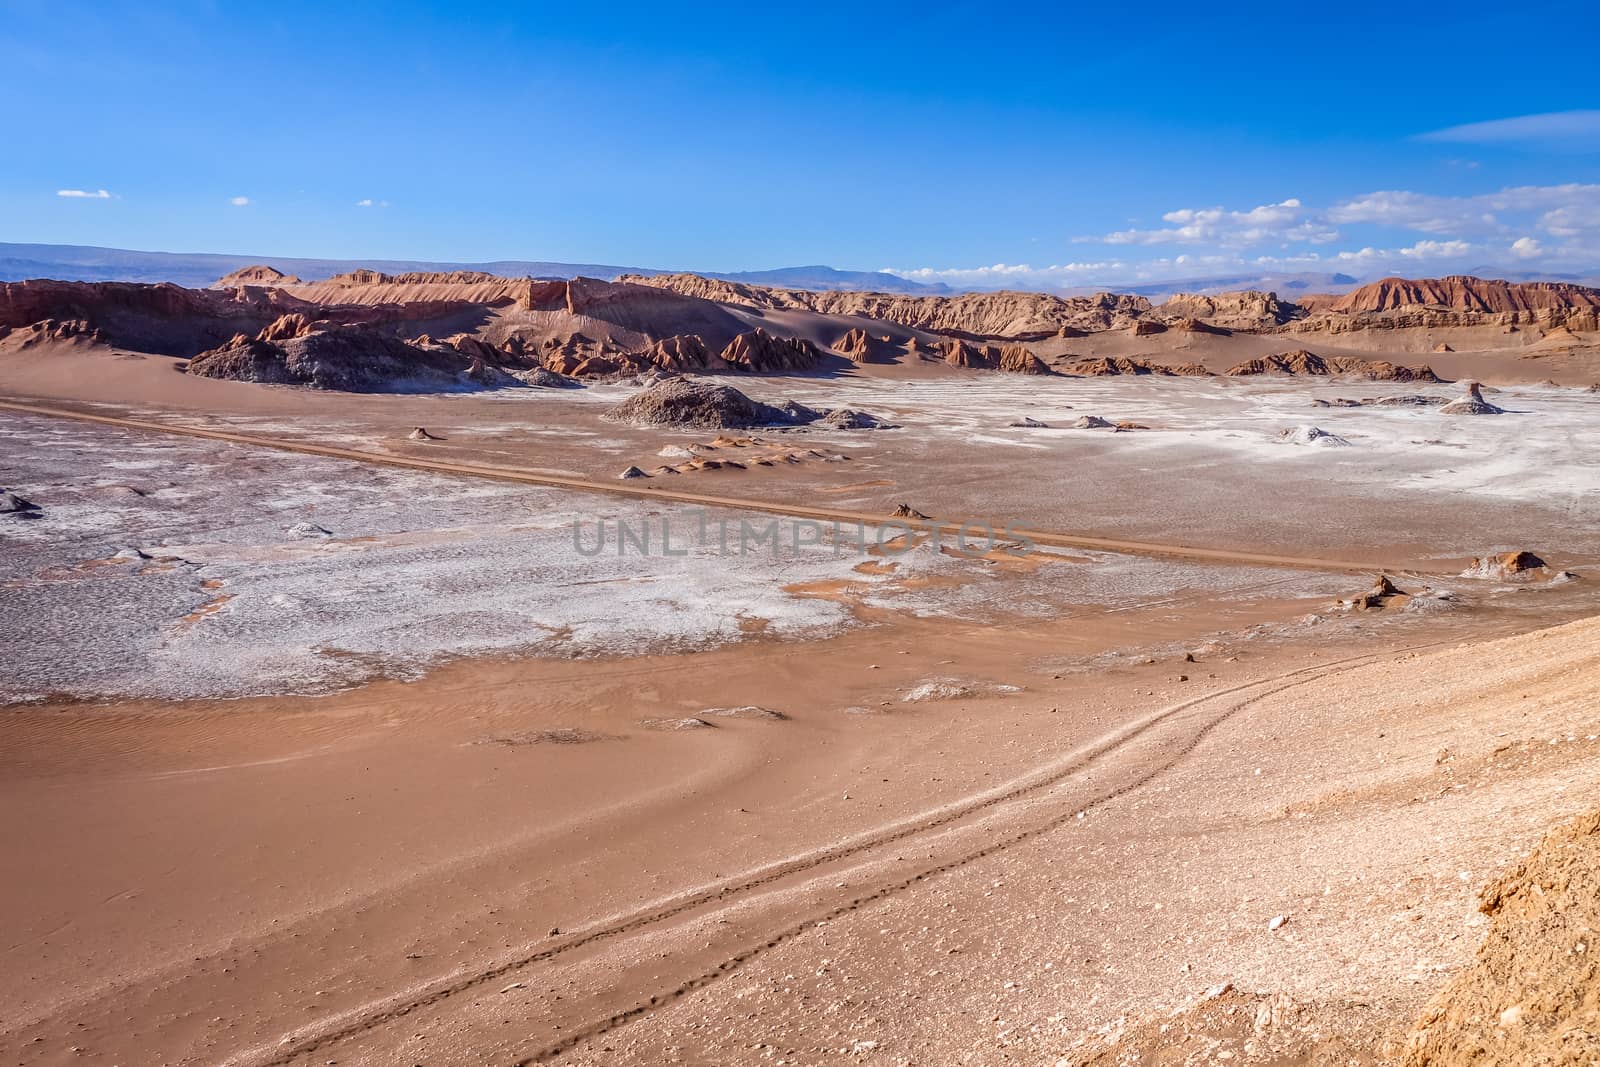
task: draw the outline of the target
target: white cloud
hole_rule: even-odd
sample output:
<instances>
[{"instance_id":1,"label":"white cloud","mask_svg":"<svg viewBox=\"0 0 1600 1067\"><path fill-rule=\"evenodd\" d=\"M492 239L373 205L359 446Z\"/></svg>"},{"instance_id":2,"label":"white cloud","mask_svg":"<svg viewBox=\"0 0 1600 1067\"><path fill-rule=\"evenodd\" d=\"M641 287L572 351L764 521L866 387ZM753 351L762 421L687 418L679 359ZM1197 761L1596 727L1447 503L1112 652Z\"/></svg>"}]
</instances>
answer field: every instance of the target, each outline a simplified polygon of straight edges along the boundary
<instances>
[{"instance_id":1,"label":"white cloud","mask_svg":"<svg viewBox=\"0 0 1600 1067\"><path fill-rule=\"evenodd\" d=\"M1161 218L1171 226L1165 228L1121 230L1097 237L1080 237L1075 240L1116 245L1209 245L1227 248L1243 248L1266 243L1327 243L1339 238L1338 232L1306 210L1300 199L1290 198L1278 203L1258 206L1244 211L1234 211L1219 207L1199 209L1186 208L1166 212Z\"/></svg>"},{"instance_id":2,"label":"white cloud","mask_svg":"<svg viewBox=\"0 0 1600 1067\"><path fill-rule=\"evenodd\" d=\"M93 191L77 189L62 189L57 191L57 196L62 198L79 199L95 199L106 200L114 198L110 192L104 189Z\"/></svg>"},{"instance_id":3,"label":"white cloud","mask_svg":"<svg viewBox=\"0 0 1600 1067\"><path fill-rule=\"evenodd\" d=\"M370 208L374 207L381 208L386 208L390 206L388 201L378 200L370 198L364 198L356 202L355 206L366 208Z\"/></svg>"},{"instance_id":4,"label":"white cloud","mask_svg":"<svg viewBox=\"0 0 1600 1067\"><path fill-rule=\"evenodd\" d=\"M251 204L250 198L245 196L235 196L230 199L229 203L234 206L239 207L247 206Z\"/></svg>"},{"instance_id":5,"label":"white cloud","mask_svg":"<svg viewBox=\"0 0 1600 1067\"><path fill-rule=\"evenodd\" d=\"M1587 151L1600 145L1600 110L1574 110L1570 111L1538 114L1459 125L1418 135L1419 140L1434 142L1517 146L1521 147Z\"/></svg>"},{"instance_id":6,"label":"white cloud","mask_svg":"<svg viewBox=\"0 0 1600 1067\"><path fill-rule=\"evenodd\" d=\"M1544 249L1539 240L1525 236L1513 242L1510 247L1510 251L1519 258L1534 258L1543 253Z\"/></svg>"}]
</instances>

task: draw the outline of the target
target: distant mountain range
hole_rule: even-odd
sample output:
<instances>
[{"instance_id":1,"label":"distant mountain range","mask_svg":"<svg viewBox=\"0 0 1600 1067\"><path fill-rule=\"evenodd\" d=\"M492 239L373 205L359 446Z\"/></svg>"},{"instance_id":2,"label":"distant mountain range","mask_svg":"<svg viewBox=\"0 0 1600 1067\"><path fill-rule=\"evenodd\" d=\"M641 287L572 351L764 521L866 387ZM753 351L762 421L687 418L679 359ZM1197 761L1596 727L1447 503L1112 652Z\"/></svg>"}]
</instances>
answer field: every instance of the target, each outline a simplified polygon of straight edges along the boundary
<instances>
[{"instance_id":1,"label":"distant mountain range","mask_svg":"<svg viewBox=\"0 0 1600 1067\"><path fill-rule=\"evenodd\" d=\"M567 279L581 276L612 280L624 274L655 276L678 271L607 264L509 260L476 263L380 259L326 259L204 253L151 252L88 246L0 243L0 282L42 278L70 281L168 282L199 289L242 267L263 263L310 282L362 267L389 273L416 271L481 271L504 276ZM1241 290L1271 291L1291 301L1304 294L1341 294L1379 277L1375 274L1360 278L1341 273L1302 272L1245 274L1059 288L1048 290L1068 297L1107 291L1144 296L1159 304L1175 293L1213 294ZM996 287L954 288L945 284L913 281L888 272L839 270L822 264L743 272L694 271L702 277L771 287L820 291L867 291L906 295L947 295L958 292L987 291ZM1511 271L1483 265L1468 273L1511 281L1548 281L1600 285L1600 276Z\"/></svg>"},{"instance_id":2,"label":"distant mountain range","mask_svg":"<svg viewBox=\"0 0 1600 1067\"><path fill-rule=\"evenodd\" d=\"M581 276L611 280L624 273L651 275L672 273L666 270L603 264L508 260L476 263L375 259L325 259L209 253L152 252L85 246L0 243L0 281L18 281L33 278L80 281L170 282L190 288L204 288L231 271L254 264L266 264L310 282L362 267L388 273L472 270L506 276L565 279ZM711 278L775 287L817 290L867 290L901 294L932 295L950 293L946 285L917 283L885 272L844 271L818 265L734 273L695 272Z\"/></svg>"}]
</instances>

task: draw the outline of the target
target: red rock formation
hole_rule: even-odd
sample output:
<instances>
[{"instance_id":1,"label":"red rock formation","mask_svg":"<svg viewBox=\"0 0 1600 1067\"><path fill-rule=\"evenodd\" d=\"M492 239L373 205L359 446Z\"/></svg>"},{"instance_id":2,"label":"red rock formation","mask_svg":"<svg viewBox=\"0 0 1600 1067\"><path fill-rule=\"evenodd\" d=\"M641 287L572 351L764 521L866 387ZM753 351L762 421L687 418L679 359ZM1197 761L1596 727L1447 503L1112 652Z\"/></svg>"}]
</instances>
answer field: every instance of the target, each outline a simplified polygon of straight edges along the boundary
<instances>
[{"instance_id":1,"label":"red rock formation","mask_svg":"<svg viewBox=\"0 0 1600 1067\"><path fill-rule=\"evenodd\" d=\"M1140 357L1091 357L1064 363L1060 368L1062 373L1078 376L1159 375L1211 376L1211 372L1198 362L1175 365L1159 364Z\"/></svg>"},{"instance_id":2,"label":"red rock formation","mask_svg":"<svg viewBox=\"0 0 1600 1067\"><path fill-rule=\"evenodd\" d=\"M1351 378L1364 378L1370 381L1393 382L1434 382L1441 381L1430 366L1404 366L1382 360L1365 360L1355 357L1322 357L1305 349L1297 349L1292 352L1280 352L1276 355L1266 355L1231 366L1227 372L1233 376L1249 376L1253 374L1345 374Z\"/></svg>"},{"instance_id":3,"label":"red rock formation","mask_svg":"<svg viewBox=\"0 0 1600 1067\"><path fill-rule=\"evenodd\" d=\"M997 354L991 358L987 351L993 346L987 346L981 351L968 343L959 339L952 338L943 343L944 357L945 362L952 366L979 369L994 369L997 365L998 359Z\"/></svg>"},{"instance_id":4,"label":"red rock formation","mask_svg":"<svg viewBox=\"0 0 1600 1067\"><path fill-rule=\"evenodd\" d=\"M281 316L263 329L257 335L258 340L271 342L299 337L311 332L312 322L304 313L295 312Z\"/></svg>"},{"instance_id":5,"label":"red rock formation","mask_svg":"<svg viewBox=\"0 0 1600 1067\"><path fill-rule=\"evenodd\" d=\"M998 369L1003 372L1036 375L1048 375L1052 373L1051 369L1030 350L1020 345L1007 345L1001 348L997 362Z\"/></svg>"},{"instance_id":6,"label":"red rock formation","mask_svg":"<svg viewBox=\"0 0 1600 1067\"><path fill-rule=\"evenodd\" d=\"M661 288L707 300L763 309L809 311L826 315L866 317L901 324L915 329L967 337L1030 340L1056 335L1063 326L1094 331L1128 326L1151 307L1144 297L1103 293L1087 297L1062 297L1043 293L1007 291L923 297L875 293L778 289L706 278L691 273L653 276L625 275L617 282Z\"/></svg>"},{"instance_id":7,"label":"red rock formation","mask_svg":"<svg viewBox=\"0 0 1600 1067\"><path fill-rule=\"evenodd\" d=\"M881 342L869 336L866 330L859 327L851 329L842 337L832 345L834 351L858 364L872 362L880 343L887 343L889 339L884 337Z\"/></svg>"},{"instance_id":8,"label":"red rock formation","mask_svg":"<svg viewBox=\"0 0 1600 1067\"><path fill-rule=\"evenodd\" d=\"M1200 333L1225 336L1230 334L1230 330L1214 326L1198 318L1180 318L1172 321L1169 325L1171 329L1191 333Z\"/></svg>"},{"instance_id":9,"label":"red rock formation","mask_svg":"<svg viewBox=\"0 0 1600 1067\"><path fill-rule=\"evenodd\" d=\"M212 285L211 289L230 289L245 285L271 287L300 284L300 279L292 275L288 275L270 266L264 265L251 265L236 270L224 276Z\"/></svg>"},{"instance_id":10,"label":"red rock formation","mask_svg":"<svg viewBox=\"0 0 1600 1067\"><path fill-rule=\"evenodd\" d=\"M1133 324L1130 328L1130 333L1134 336L1147 336L1159 334L1168 330L1165 324L1151 320L1142 320Z\"/></svg>"},{"instance_id":11,"label":"red rock formation","mask_svg":"<svg viewBox=\"0 0 1600 1067\"><path fill-rule=\"evenodd\" d=\"M1176 294L1150 312L1152 318L1175 324L1176 320L1202 320L1228 330L1262 330L1277 327L1305 313L1294 304L1282 301L1273 293L1253 290L1211 294Z\"/></svg>"},{"instance_id":12,"label":"red rock formation","mask_svg":"<svg viewBox=\"0 0 1600 1067\"><path fill-rule=\"evenodd\" d=\"M1397 277L1386 278L1339 296L1306 296L1298 302L1309 311L1354 314L1390 311L1412 307L1500 314L1583 307L1600 308L1600 290L1566 283L1546 282L1517 283L1466 276L1449 276L1438 279L1409 280Z\"/></svg>"},{"instance_id":13,"label":"red rock formation","mask_svg":"<svg viewBox=\"0 0 1600 1067\"><path fill-rule=\"evenodd\" d=\"M239 332L252 336L286 312L317 310L282 290L244 287L229 291L192 290L169 284L34 280L0 285L0 327L20 328L45 320L81 320L107 343L137 351L188 356L225 342Z\"/></svg>"},{"instance_id":14,"label":"red rock formation","mask_svg":"<svg viewBox=\"0 0 1600 1067\"><path fill-rule=\"evenodd\" d=\"M809 371L815 369L822 353L810 341L798 338L778 338L760 328L735 336L720 354L721 359L735 369L760 373L787 373Z\"/></svg>"},{"instance_id":15,"label":"red rock formation","mask_svg":"<svg viewBox=\"0 0 1600 1067\"><path fill-rule=\"evenodd\" d=\"M707 370L711 367L712 357L703 340L698 335L675 335L655 342L642 352L635 354L638 358L663 369L678 372Z\"/></svg>"},{"instance_id":16,"label":"red rock formation","mask_svg":"<svg viewBox=\"0 0 1600 1067\"><path fill-rule=\"evenodd\" d=\"M1422 382L1440 382L1438 376L1426 365L1413 368L1384 361L1374 361L1353 357L1323 357L1302 349L1246 360L1229 369L1226 373L1231 376L1246 376L1273 374L1320 376L1341 375L1376 381Z\"/></svg>"},{"instance_id":17,"label":"red rock formation","mask_svg":"<svg viewBox=\"0 0 1600 1067\"><path fill-rule=\"evenodd\" d=\"M56 320L45 319L21 329L0 328L0 342L18 350L25 350L37 347L62 345L83 346L103 343L103 338L98 329L81 319Z\"/></svg>"}]
</instances>

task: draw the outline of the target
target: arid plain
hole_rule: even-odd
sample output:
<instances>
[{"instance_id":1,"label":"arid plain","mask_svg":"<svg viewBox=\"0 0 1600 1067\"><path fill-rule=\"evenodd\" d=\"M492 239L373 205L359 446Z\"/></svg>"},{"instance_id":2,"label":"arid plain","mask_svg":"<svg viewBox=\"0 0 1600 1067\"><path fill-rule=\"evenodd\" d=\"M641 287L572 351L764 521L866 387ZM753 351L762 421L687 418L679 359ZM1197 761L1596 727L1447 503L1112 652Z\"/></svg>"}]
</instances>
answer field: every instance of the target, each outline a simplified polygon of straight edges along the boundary
<instances>
[{"instance_id":1,"label":"arid plain","mask_svg":"<svg viewBox=\"0 0 1600 1067\"><path fill-rule=\"evenodd\" d=\"M304 284L262 266L205 289L31 281L0 286L0 647L5 657L0 846L7 870L0 1048L16 1064L1463 1063L1467 1023L1426 1007L1453 982L1503 1013L1479 948L1523 936L1477 908L1478 895L1557 824L1592 809L1600 752L1600 645L1596 642L1600 292L1575 286L1394 278L1339 296L925 297L767 289L681 275L602 282L362 273ZM1505 1051L1557 1039L1578 1058L1594 1047L1560 1004L1483 1039Z\"/></svg>"}]
</instances>

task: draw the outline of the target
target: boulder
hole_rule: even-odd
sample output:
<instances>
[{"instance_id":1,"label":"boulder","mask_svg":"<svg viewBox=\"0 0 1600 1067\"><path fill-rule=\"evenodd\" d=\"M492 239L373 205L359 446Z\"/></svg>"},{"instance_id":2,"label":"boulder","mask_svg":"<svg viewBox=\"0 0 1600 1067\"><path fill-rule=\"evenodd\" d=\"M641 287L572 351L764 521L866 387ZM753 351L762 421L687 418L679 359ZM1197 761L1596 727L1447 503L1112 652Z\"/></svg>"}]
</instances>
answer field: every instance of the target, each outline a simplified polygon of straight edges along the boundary
<instances>
[{"instance_id":1,"label":"boulder","mask_svg":"<svg viewBox=\"0 0 1600 1067\"><path fill-rule=\"evenodd\" d=\"M1475 558L1469 568L1463 573L1462 577L1483 578L1501 580L1526 580L1547 575L1550 569L1542 558L1527 550L1517 550Z\"/></svg>"}]
</instances>

